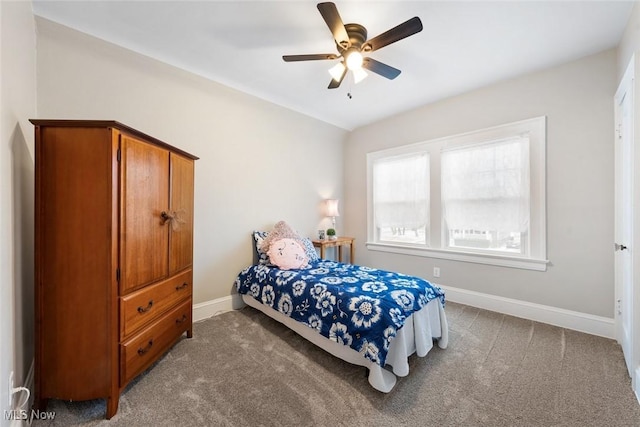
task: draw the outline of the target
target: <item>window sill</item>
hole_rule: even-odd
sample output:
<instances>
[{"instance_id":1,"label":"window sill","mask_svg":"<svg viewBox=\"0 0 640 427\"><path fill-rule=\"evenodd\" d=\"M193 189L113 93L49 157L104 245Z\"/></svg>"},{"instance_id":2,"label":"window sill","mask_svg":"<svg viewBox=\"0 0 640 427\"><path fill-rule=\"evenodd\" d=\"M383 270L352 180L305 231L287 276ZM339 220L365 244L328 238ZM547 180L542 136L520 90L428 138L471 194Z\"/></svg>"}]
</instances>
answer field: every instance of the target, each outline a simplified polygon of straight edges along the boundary
<instances>
[{"instance_id":1,"label":"window sill","mask_svg":"<svg viewBox=\"0 0 640 427\"><path fill-rule=\"evenodd\" d=\"M369 250L394 253L408 255L443 259L482 264L522 269L540 271L547 271L548 260L519 257L503 255L486 254L439 249L405 246L383 243L367 242L366 245Z\"/></svg>"}]
</instances>

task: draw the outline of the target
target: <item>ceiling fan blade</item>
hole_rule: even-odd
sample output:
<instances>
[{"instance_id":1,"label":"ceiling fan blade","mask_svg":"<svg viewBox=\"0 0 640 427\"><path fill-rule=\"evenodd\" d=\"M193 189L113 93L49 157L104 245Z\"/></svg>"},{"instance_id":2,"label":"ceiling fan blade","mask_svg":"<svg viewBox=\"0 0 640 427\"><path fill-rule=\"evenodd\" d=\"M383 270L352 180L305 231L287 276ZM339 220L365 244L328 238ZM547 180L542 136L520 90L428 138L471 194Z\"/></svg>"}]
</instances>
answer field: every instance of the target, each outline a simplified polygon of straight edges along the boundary
<instances>
[{"instance_id":1,"label":"ceiling fan blade","mask_svg":"<svg viewBox=\"0 0 640 427\"><path fill-rule=\"evenodd\" d=\"M363 49L364 51L369 52L374 51L419 32L423 29L422 23L419 17L414 17L395 27L369 40L364 44Z\"/></svg>"},{"instance_id":2,"label":"ceiling fan blade","mask_svg":"<svg viewBox=\"0 0 640 427\"><path fill-rule=\"evenodd\" d=\"M350 41L349 36L342 21L342 20L334 3L330 2L324 2L322 3L318 3L317 8L324 19L332 34L337 44L346 50L350 45Z\"/></svg>"},{"instance_id":3,"label":"ceiling fan blade","mask_svg":"<svg viewBox=\"0 0 640 427\"><path fill-rule=\"evenodd\" d=\"M383 63L375 60L371 58L364 58L362 67L367 69L388 79L395 79L401 72L400 70Z\"/></svg>"},{"instance_id":4,"label":"ceiling fan blade","mask_svg":"<svg viewBox=\"0 0 640 427\"><path fill-rule=\"evenodd\" d=\"M339 80L332 79L328 87L328 89L334 89L339 87L345 76L348 70L346 67L345 67L343 72Z\"/></svg>"},{"instance_id":5,"label":"ceiling fan blade","mask_svg":"<svg viewBox=\"0 0 640 427\"><path fill-rule=\"evenodd\" d=\"M303 55L283 55L282 59L286 62L306 61L313 60L330 60L339 58L334 54L307 54Z\"/></svg>"}]
</instances>

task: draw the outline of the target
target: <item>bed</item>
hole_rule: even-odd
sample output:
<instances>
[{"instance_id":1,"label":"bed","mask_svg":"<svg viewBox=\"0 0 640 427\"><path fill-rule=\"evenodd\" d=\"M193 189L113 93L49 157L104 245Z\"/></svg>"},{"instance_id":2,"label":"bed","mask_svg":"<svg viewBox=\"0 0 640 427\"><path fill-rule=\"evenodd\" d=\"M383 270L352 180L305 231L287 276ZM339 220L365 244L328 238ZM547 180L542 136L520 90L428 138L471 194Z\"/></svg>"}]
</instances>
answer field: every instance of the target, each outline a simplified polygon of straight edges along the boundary
<instances>
[{"instance_id":1,"label":"bed","mask_svg":"<svg viewBox=\"0 0 640 427\"><path fill-rule=\"evenodd\" d=\"M402 377L409 374L408 357L415 353L420 357L426 356L436 341L439 348L446 348L448 343L448 326L444 309L445 299L443 290L423 279L394 272L320 259L311 245L302 243L310 257L304 267L284 269L269 262L268 256L260 253L258 238L254 232L260 261L242 270L236 279L235 286L245 303L280 322L322 349L347 362L368 368L369 372L368 381L375 389L386 393L392 390L397 380L396 376Z\"/></svg>"}]
</instances>

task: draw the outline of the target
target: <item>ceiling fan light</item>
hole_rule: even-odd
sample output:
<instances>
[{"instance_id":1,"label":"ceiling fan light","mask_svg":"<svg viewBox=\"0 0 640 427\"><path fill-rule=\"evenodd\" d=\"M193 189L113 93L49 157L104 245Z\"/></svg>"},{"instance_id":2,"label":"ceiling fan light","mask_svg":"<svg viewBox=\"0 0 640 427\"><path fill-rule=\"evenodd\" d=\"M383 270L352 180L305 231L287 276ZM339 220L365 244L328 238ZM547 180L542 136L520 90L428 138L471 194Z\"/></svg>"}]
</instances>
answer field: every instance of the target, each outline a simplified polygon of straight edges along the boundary
<instances>
[{"instance_id":1,"label":"ceiling fan light","mask_svg":"<svg viewBox=\"0 0 640 427\"><path fill-rule=\"evenodd\" d=\"M352 70L354 78L354 81L356 84L360 82L365 79L368 75L369 74L363 70L365 69L359 68L357 69Z\"/></svg>"},{"instance_id":2,"label":"ceiling fan light","mask_svg":"<svg viewBox=\"0 0 640 427\"><path fill-rule=\"evenodd\" d=\"M346 65L348 69L354 71L362 68L363 61L363 57L361 53L359 51L355 50L351 52L350 52L346 58Z\"/></svg>"},{"instance_id":3,"label":"ceiling fan light","mask_svg":"<svg viewBox=\"0 0 640 427\"><path fill-rule=\"evenodd\" d=\"M343 63L342 62L338 62L338 63L328 70L329 73L335 81L340 81L344 72L345 72L345 67Z\"/></svg>"}]
</instances>

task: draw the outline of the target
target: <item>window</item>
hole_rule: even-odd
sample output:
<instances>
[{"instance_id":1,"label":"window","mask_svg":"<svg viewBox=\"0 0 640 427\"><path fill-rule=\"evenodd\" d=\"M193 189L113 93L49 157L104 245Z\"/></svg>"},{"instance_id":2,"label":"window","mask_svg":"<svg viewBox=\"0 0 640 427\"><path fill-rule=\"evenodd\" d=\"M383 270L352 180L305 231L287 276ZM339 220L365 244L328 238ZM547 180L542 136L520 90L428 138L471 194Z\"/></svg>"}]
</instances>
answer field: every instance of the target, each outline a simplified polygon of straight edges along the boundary
<instances>
[{"instance_id":1,"label":"window","mask_svg":"<svg viewBox=\"0 0 640 427\"><path fill-rule=\"evenodd\" d=\"M368 249L540 270L546 270L545 180L545 164L546 126L544 117L367 154L368 172Z\"/></svg>"},{"instance_id":2,"label":"window","mask_svg":"<svg viewBox=\"0 0 640 427\"><path fill-rule=\"evenodd\" d=\"M523 243L528 232L530 191L529 186L529 139L527 134L503 140L493 141L481 144L441 150L441 189L445 238L445 246L452 248L480 248L497 252L527 254L527 247Z\"/></svg>"},{"instance_id":3,"label":"window","mask_svg":"<svg viewBox=\"0 0 640 427\"><path fill-rule=\"evenodd\" d=\"M377 240L385 242L424 243L426 235L429 216L429 161L428 154L424 152L400 156L382 158L374 161L373 168L374 191L373 196L375 232Z\"/></svg>"}]
</instances>

